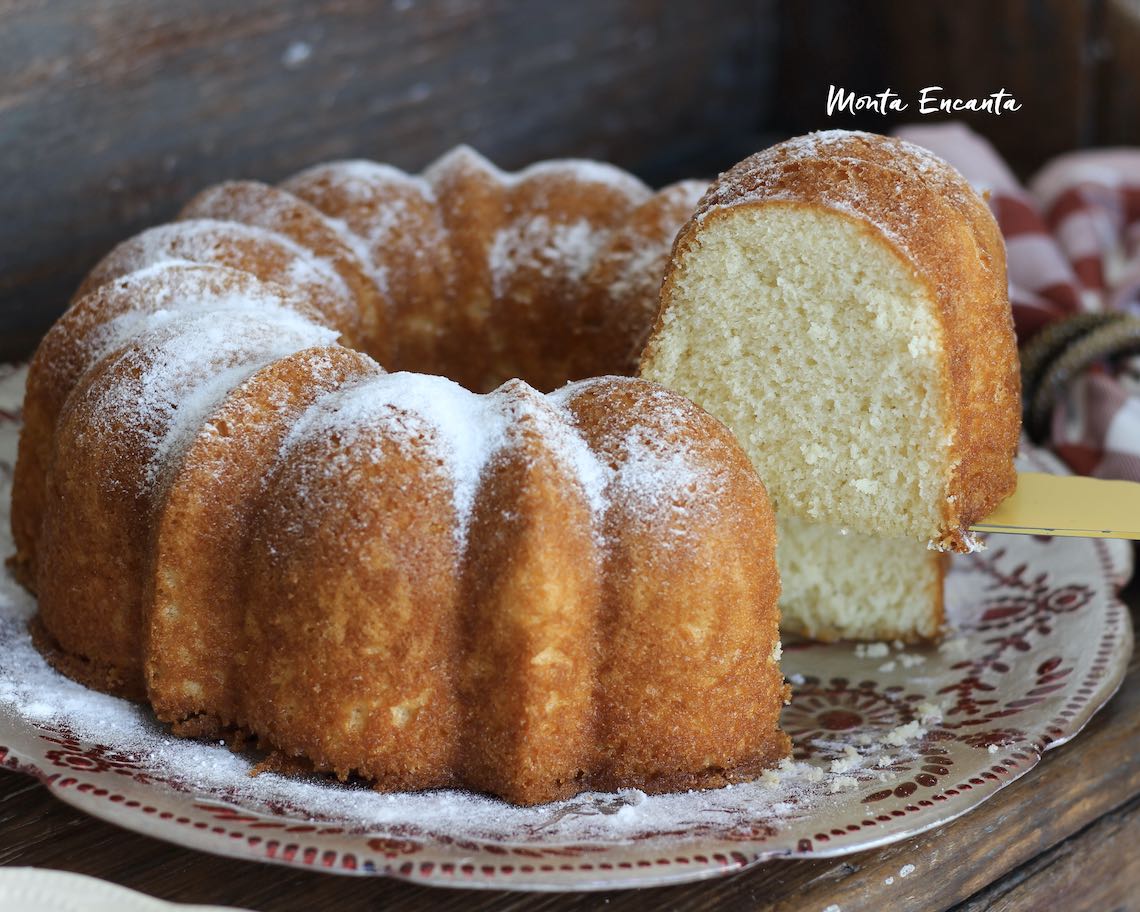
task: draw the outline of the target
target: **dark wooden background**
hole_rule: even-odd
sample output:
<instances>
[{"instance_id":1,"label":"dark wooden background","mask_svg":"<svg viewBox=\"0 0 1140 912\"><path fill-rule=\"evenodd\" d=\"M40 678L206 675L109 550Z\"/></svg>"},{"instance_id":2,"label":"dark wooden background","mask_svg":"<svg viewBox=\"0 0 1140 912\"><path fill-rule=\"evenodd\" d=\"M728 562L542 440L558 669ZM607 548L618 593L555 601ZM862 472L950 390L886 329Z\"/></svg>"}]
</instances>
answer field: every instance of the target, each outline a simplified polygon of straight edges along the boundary
<instances>
[{"instance_id":1,"label":"dark wooden background","mask_svg":"<svg viewBox=\"0 0 1140 912\"><path fill-rule=\"evenodd\" d=\"M0 0L0 360L25 356L62 309L82 274L118 240L173 213L196 189L231 176L274 180L313 162L347 156L373 157L415 170L457 142L468 142L508 168L549 156L572 155L611 159L657 184L683 176L710 175L776 138L829 125L823 109L829 83L874 93L888 86L907 96L930 83L963 97L1007 87L1025 104L1018 114L972 120L1024 174L1052 155L1080 145L1140 142L1140 28L1135 0L962 0L926 3L831 0L582 0L570 3L476 0ZM829 124L887 130L891 119L845 116Z\"/></svg>"}]
</instances>

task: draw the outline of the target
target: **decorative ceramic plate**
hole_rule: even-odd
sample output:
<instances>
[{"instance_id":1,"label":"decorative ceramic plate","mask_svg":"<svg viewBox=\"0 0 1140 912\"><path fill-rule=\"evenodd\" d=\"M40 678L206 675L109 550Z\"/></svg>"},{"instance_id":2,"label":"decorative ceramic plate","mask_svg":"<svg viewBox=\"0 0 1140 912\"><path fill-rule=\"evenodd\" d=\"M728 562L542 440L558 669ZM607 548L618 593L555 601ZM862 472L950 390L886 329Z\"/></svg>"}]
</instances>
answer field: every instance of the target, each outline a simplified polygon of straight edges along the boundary
<instances>
[{"instance_id":1,"label":"decorative ceramic plate","mask_svg":"<svg viewBox=\"0 0 1140 912\"><path fill-rule=\"evenodd\" d=\"M1120 685L1133 644L1129 617L1115 593L1131 571L1129 545L1112 541L992 536L989 551L956 558L947 581L947 613L953 629L941 647L909 651L900 645L788 645L782 662L795 691L782 722L794 740L795 758L755 782L707 792L652 796L631 789L525 809L458 791L384 795L359 787L266 774L250 777L250 760L217 745L174 738L142 707L87 690L49 669L32 646L25 626L35 604L6 574L0 576L0 763L38 777L56 795L86 812L149 835L208 852L346 874L390 875L426 884L507 889L604 889L676 883L732 872L768 858L845 855L908 837L964 814L1036 765L1043 752L1072 738ZM10 369L0 375L0 551L7 554L8 495L23 375Z\"/></svg>"}]
</instances>

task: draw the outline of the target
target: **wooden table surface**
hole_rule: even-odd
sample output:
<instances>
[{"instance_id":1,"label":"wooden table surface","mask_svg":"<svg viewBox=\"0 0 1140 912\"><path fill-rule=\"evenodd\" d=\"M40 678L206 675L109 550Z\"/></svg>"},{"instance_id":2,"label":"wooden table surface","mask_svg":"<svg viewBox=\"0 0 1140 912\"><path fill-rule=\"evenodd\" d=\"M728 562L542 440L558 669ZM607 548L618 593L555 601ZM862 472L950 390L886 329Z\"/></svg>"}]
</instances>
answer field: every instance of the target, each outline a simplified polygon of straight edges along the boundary
<instances>
[{"instance_id":1,"label":"wooden table surface","mask_svg":"<svg viewBox=\"0 0 1140 912\"><path fill-rule=\"evenodd\" d=\"M1048 753L1037 768L958 821L889 847L837 859L769 862L732 876L684 886L591 894L530 894L426 888L391 880L341 877L220 858L170 845L91 818L54 798L31 777L0 770L0 864L41 866L94 875L168 900L236 906L261 911L326 909L587 909L738 909L842 912L931 909L986 910L1140 910L1140 772L1140 658L1134 657L1121 690L1072 743ZM1140 612L1140 585L1134 582L1124 594L1136 621Z\"/></svg>"}]
</instances>

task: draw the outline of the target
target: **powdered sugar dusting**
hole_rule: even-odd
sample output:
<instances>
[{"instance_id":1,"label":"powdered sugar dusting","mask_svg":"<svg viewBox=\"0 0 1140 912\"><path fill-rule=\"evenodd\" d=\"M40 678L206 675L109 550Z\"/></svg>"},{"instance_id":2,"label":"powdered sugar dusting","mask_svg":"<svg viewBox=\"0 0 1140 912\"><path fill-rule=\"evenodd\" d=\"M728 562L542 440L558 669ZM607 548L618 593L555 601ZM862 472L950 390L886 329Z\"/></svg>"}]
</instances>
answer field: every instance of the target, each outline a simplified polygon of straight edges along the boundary
<instances>
[{"instance_id":1,"label":"powdered sugar dusting","mask_svg":"<svg viewBox=\"0 0 1140 912\"><path fill-rule=\"evenodd\" d=\"M299 173L282 183L282 187L288 191L292 187L305 185L320 180L327 181L335 186L349 198L367 198L375 194L377 188L387 184L395 184L412 188L429 200L434 200L434 194L429 182L420 176L410 174L390 165L362 159L351 159L316 165Z\"/></svg>"},{"instance_id":2,"label":"powdered sugar dusting","mask_svg":"<svg viewBox=\"0 0 1140 912\"><path fill-rule=\"evenodd\" d=\"M361 237L351 230L345 220L322 213L323 219L353 253L361 269L372 281L379 291L386 293L389 289L388 270L383 264L377 263L367 244Z\"/></svg>"},{"instance_id":3,"label":"powdered sugar dusting","mask_svg":"<svg viewBox=\"0 0 1140 912\"><path fill-rule=\"evenodd\" d=\"M691 508L700 500L705 510L715 512L718 499L725 494L714 485L715 474L697 467L690 453L682 448L663 446L642 427L629 434L624 442L626 457L618 473L617 487L621 494L649 511L656 521L666 518L664 528L674 534L684 534L692 526L686 519Z\"/></svg>"},{"instance_id":4,"label":"powdered sugar dusting","mask_svg":"<svg viewBox=\"0 0 1140 912\"><path fill-rule=\"evenodd\" d=\"M584 794L569 800L531 808L516 807L488 797L455 790L384 794L362 787L267 773L251 777L253 760L221 745L172 737L143 706L89 690L52 670L32 645L25 625L34 612L34 602L5 571L0 571L0 646L5 660L0 665L0 716L23 720L18 724L65 729L77 738L109 745L133 765L152 771L155 790L172 795L183 790L201 799L233 803L251 812L290 817L296 822L334 822L351 833L390 834L404 838L435 834L452 838L539 845L597 839L622 842L676 829L679 819L701 828L748 833L758 818L767 825L806 817L816 800L827 803L826 789L819 786L818 771L806 764L786 764L776 775L716 791L649 796L636 789ZM6 521L0 548L10 548ZM720 807L737 808L728 817Z\"/></svg>"},{"instance_id":5,"label":"powdered sugar dusting","mask_svg":"<svg viewBox=\"0 0 1140 912\"><path fill-rule=\"evenodd\" d=\"M252 182L228 182L209 188L198 195L182 213L183 218L213 218L233 221L275 230L284 229L298 210L305 212L307 217L326 227L335 240L348 250L355 265L373 278L378 287L384 287L386 279L379 275L364 241L348 227L344 220L332 217L285 190Z\"/></svg>"},{"instance_id":6,"label":"powdered sugar dusting","mask_svg":"<svg viewBox=\"0 0 1140 912\"><path fill-rule=\"evenodd\" d=\"M608 232L598 229L583 218L567 224L554 222L542 215L519 218L496 232L490 244L488 256L494 296L504 298L513 278L521 271L536 271L550 279L560 279L577 284L585 277L608 236Z\"/></svg>"},{"instance_id":7,"label":"powdered sugar dusting","mask_svg":"<svg viewBox=\"0 0 1140 912\"><path fill-rule=\"evenodd\" d=\"M89 411L89 426L113 437L132 433L145 449L144 486L153 486L173 455L182 451L228 392L256 369L303 348L334 343L336 334L297 315L284 314L279 321L267 322L263 316L242 312L189 315L160 311L142 318L143 331L110 361L109 381L89 388L82 406Z\"/></svg>"},{"instance_id":8,"label":"powdered sugar dusting","mask_svg":"<svg viewBox=\"0 0 1140 912\"><path fill-rule=\"evenodd\" d=\"M113 746L114 750L170 785L251 811L308 822L333 822L351 832L414 837L485 840L520 845L557 845L592 840L620 843L642 838L670 840L679 827L690 835L741 837L810 822L853 794L848 783L891 782L896 776L891 765L916 752L917 743L889 749L877 745L845 752L838 772L830 772L828 762L785 761L755 781L711 791L648 796L637 789L581 795L569 800L531 808L514 807L498 800L459 791L383 794L364 788L266 773L250 778L252 760L220 745L173 738L143 707L86 689L53 671L32 646L25 625L35 609L33 602L4 571L0 576L0 645L5 659L0 665L0 712L25 720L23 724L50 727L65 726L75 737Z\"/></svg>"},{"instance_id":9,"label":"powdered sugar dusting","mask_svg":"<svg viewBox=\"0 0 1140 912\"><path fill-rule=\"evenodd\" d=\"M324 304L335 304L342 311L351 306L353 298L342 278L329 264L286 236L268 228L242 223L203 218L185 220L151 228L118 245L96 269L94 274L108 277L126 274L142 268L173 261L211 264L232 261L235 253L246 251L263 262L272 262L274 258L283 265L282 275L273 277L310 300Z\"/></svg>"},{"instance_id":10,"label":"powdered sugar dusting","mask_svg":"<svg viewBox=\"0 0 1140 912\"><path fill-rule=\"evenodd\" d=\"M896 137L888 137L862 131L834 129L814 132L791 138L753 156L754 162L771 161L793 162L826 157L852 162L863 161L876 163L935 185L941 191L958 196L964 191L969 192L967 182L955 168L926 148Z\"/></svg>"},{"instance_id":11,"label":"powdered sugar dusting","mask_svg":"<svg viewBox=\"0 0 1140 912\"><path fill-rule=\"evenodd\" d=\"M517 380L490 394L478 395L443 377L401 372L368 379L317 401L296 423L281 445L280 460L292 459L306 440L336 440L339 453L358 446L362 440L376 440L376 432L408 449L426 447L441 463L451 486L456 522L454 531L458 554L466 548L472 513L480 484L491 461L516 441L525 423L540 433L545 451L564 464L578 481L591 512L596 535L604 509L605 470L577 432L563 421L542 395ZM326 461L326 470L337 470L342 466L334 455ZM375 447L364 455L379 462L383 454Z\"/></svg>"},{"instance_id":12,"label":"powdered sugar dusting","mask_svg":"<svg viewBox=\"0 0 1140 912\"><path fill-rule=\"evenodd\" d=\"M473 170L482 172L501 182L509 179L509 174L501 169L470 146L465 144L459 144L438 157L423 170L423 177L434 187L438 187L454 174L466 170Z\"/></svg>"},{"instance_id":13,"label":"powdered sugar dusting","mask_svg":"<svg viewBox=\"0 0 1140 912\"><path fill-rule=\"evenodd\" d=\"M285 289L273 283L262 282L247 274L224 267L169 262L152 265L115 280L108 289L100 290L109 300L102 319L93 325L82 323L70 342L75 346L73 378L111 350L125 344L136 334L162 326L179 315L212 314L214 319L223 323L238 314L256 314L265 320L287 326L313 325L302 313L307 308L301 301L291 298ZM52 332L75 333L75 328L63 320Z\"/></svg>"},{"instance_id":14,"label":"powdered sugar dusting","mask_svg":"<svg viewBox=\"0 0 1140 912\"><path fill-rule=\"evenodd\" d=\"M545 177L561 177L582 183L602 185L623 193L634 203L642 201L650 195L648 188L638 179L628 172L608 163L584 159L555 159L533 164L518 172L513 177L514 183Z\"/></svg>"},{"instance_id":15,"label":"powdered sugar dusting","mask_svg":"<svg viewBox=\"0 0 1140 912\"><path fill-rule=\"evenodd\" d=\"M628 512L640 514L662 536L662 546L678 542L716 520L719 505L727 495L714 441L702 441L698 449L685 431L690 425L692 404L669 391L646 384L639 392L638 408L644 420L632 422L618 443L616 460L598 480L607 482L609 497L627 506ZM571 420L570 403L579 395L598 385L628 382L621 378L601 377L570 383L548 396ZM695 523L695 510L700 512L703 521Z\"/></svg>"},{"instance_id":16,"label":"powdered sugar dusting","mask_svg":"<svg viewBox=\"0 0 1140 912\"><path fill-rule=\"evenodd\" d=\"M377 433L410 450L425 446L442 462L452 488L456 519L455 532L457 548L463 549L479 480L490 457L504 444L506 417L489 402L446 378L403 372L370 378L319 401L301 417L282 443L281 460L291 459L299 444L312 439L336 439L341 452L356 447L362 439L375 439ZM382 460L382 451L374 447L368 455L376 462Z\"/></svg>"},{"instance_id":17,"label":"powdered sugar dusting","mask_svg":"<svg viewBox=\"0 0 1140 912\"><path fill-rule=\"evenodd\" d=\"M324 780L292 778L270 773L250 776L253 760L219 745L171 737L143 707L89 690L59 675L37 654L23 625L32 610L31 599L16 590L5 572L5 588L0 593L0 637L6 661L0 671L0 713L26 720L23 724L51 727L62 725L80 739L114 745L115 751L170 784L153 786L164 793L174 786L209 800L235 804L254 813L280 815L299 823L333 822L350 832L406 838L438 833L451 838L538 845L598 839L622 842L675 828L679 819L732 832L734 824L745 833L756 818L769 824L804 817L811 794L825 792L810 777L806 763L789 769L780 778L731 787L716 793L681 793L651 797L636 789L580 795L574 799L531 808L516 807L479 795L455 790L386 794ZM750 809L737 821L716 810L717 803Z\"/></svg>"},{"instance_id":18,"label":"powdered sugar dusting","mask_svg":"<svg viewBox=\"0 0 1140 912\"><path fill-rule=\"evenodd\" d=\"M605 286L610 299L616 302L643 300L651 303L655 313L658 294L678 229L694 210L709 186L706 182L691 180L678 183L660 190L653 204L659 206L657 216L650 225L643 225L631 235L627 243L611 246L605 254L616 266L610 282ZM620 228L612 237L620 237Z\"/></svg>"},{"instance_id":19,"label":"powdered sugar dusting","mask_svg":"<svg viewBox=\"0 0 1140 912\"><path fill-rule=\"evenodd\" d=\"M445 243L434 188L424 177L407 173L390 165L363 160L348 160L319 165L302 172L284 182L281 186L322 210L331 224L358 254L365 270L383 293L389 292L390 256L427 260L433 250ZM393 247L392 240L403 235L415 243ZM416 208L410 202L416 199L420 201Z\"/></svg>"},{"instance_id":20,"label":"powdered sugar dusting","mask_svg":"<svg viewBox=\"0 0 1140 912\"><path fill-rule=\"evenodd\" d=\"M574 474L581 486L593 519L593 533L596 540L600 540L602 523L609 502L606 493L611 474L610 470L588 446L577 431L568 422L564 421L555 425L548 434L557 454L571 466Z\"/></svg>"},{"instance_id":21,"label":"powdered sugar dusting","mask_svg":"<svg viewBox=\"0 0 1140 912\"><path fill-rule=\"evenodd\" d=\"M353 160L315 166L285 181L280 187L318 209L354 252L363 269L386 298L419 285L409 277L419 270L432 271L449 297L463 295L451 271L458 260L445 255L457 240L465 255L470 235L452 239L447 230L453 189L464 199L470 190L476 199L498 199L507 223L474 236L473 248L486 251L491 297L501 300L516 296L544 307L577 300L586 292L610 288L610 298L621 305L651 311L673 236L692 207L676 208L671 202L683 195L676 185L663 191L671 205L659 207L653 231L645 232L632 213L656 197L640 180L616 166L587 160L563 159L540 162L515 173L503 171L467 146L458 146L431 164L419 176L369 161ZM605 270L591 283L591 272L616 237L624 240L612 253L617 268ZM647 330L630 335L630 349L641 345ZM391 300L395 313L404 313L406 301ZM630 246L623 246L627 233L636 233Z\"/></svg>"},{"instance_id":22,"label":"powdered sugar dusting","mask_svg":"<svg viewBox=\"0 0 1140 912\"><path fill-rule=\"evenodd\" d=\"M556 459L577 482L590 510L593 535L598 546L604 546L601 536L602 521L608 505L606 490L611 473L568 420L567 414L554 403L549 396L544 396L519 380L513 380L488 395L509 418L508 431L512 436L522 433L525 425L531 427L541 436L545 452Z\"/></svg>"},{"instance_id":23,"label":"powdered sugar dusting","mask_svg":"<svg viewBox=\"0 0 1140 912\"><path fill-rule=\"evenodd\" d=\"M920 214L913 205L884 205L878 187L872 194L860 171L868 166L897 173L893 194L900 198L910 186L925 186L947 198L956 209L985 207L958 171L928 150L904 140L857 131L827 130L794 137L753 155L720 176L702 200L696 218L703 219L713 210L762 201L799 201L803 192L786 186L788 178L802 174L801 163L808 160L826 160L844 169L842 180L833 178L812 187L822 204L857 219L871 224L901 250L909 251L909 240Z\"/></svg>"},{"instance_id":24,"label":"powdered sugar dusting","mask_svg":"<svg viewBox=\"0 0 1140 912\"><path fill-rule=\"evenodd\" d=\"M204 218L238 222L273 229L280 224L292 207L307 204L292 195L271 186L254 182L230 181L214 185L202 191L182 210L180 217L184 219ZM317 210L313 209L314 216L318 214Z\"/></svg>"},{"instance_id":25,"label":"powdered sugar dusting","mask_svg":"<svg viewBox=\"0 0 1140 912\"><path fill-rule=\"evenodd\" d=\"M639 178L612 164L586 159L552 159L532 164L517 172L503 171L468 145L459 145L437 159L424 170L423 177L436 187L455 171L469 168L487 173L505 186L513 186L537 178L551 177L587 184L601 185L620 192L635 204L648 198L652 192Z\"/></svg>"},{"instance_id":26,"label":"powdered sugar dusting","mask_svg":"<svg viewBox=\"0 0 1140 912\"><path fill-rule=\"evenodd\" d=\"M612 300L620 301L637 296L653 295L659 290L669 256L670 246L645 244L621 251L613 257L619 261L619 266L615 280L607 286L607 293Z\"/></svg>"}]
</instances>

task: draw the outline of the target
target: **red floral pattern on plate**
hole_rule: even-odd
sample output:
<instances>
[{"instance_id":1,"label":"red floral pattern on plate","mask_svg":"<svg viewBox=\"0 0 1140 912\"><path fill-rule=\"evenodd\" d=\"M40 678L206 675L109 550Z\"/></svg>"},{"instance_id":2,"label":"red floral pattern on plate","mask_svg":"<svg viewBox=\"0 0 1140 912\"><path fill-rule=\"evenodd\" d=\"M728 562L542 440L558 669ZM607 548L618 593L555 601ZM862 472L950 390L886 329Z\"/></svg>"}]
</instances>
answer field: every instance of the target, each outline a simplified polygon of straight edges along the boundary
<instances>
[{"instance_id":1,"label":"red floral pattern on plate","mask_svg":"<svg viewBox=\"0 0 1140 912\"><path fill-rule=\"evenodd\" d=\"M114 750L102 744L86 745L69 733L61 737L44 737L45 742L59 744L59 748L46 750L43 756L46 761L56 767L76 772L93 773L110 773L133 777L136 781L145 782L147 778L134 756Z\"/></svg>"}]
</instances>

